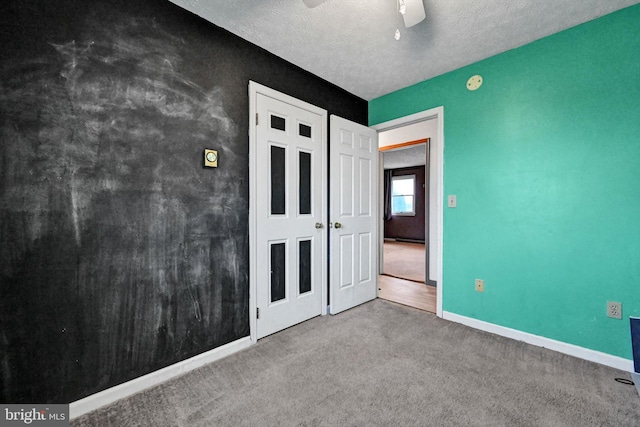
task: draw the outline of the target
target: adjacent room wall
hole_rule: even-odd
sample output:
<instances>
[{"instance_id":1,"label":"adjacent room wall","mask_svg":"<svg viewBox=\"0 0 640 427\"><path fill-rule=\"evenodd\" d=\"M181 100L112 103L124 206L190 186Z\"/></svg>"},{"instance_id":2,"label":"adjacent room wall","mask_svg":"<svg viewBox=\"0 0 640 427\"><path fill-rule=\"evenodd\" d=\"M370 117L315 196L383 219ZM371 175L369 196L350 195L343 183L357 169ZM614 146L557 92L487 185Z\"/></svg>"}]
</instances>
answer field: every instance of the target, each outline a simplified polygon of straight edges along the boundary
<instances>
[{"instance_id":1,"label":"adjacent room wall","mask_svg":"<svg viewBox=\"0 0 640 427\"><path fill-rule=\"evenodd\" d=\"M444 105L445 158L444 163L445 195L457 194L457 208L445 209L443 303L446 311L629 359L632 358L628 316L640 316L640 167L640 24L640 4L369 102L369 125ZM623 302L623 321L606 317L606 301ZM484 85L475 92L466 90L466 80L477 73L484 77ZM474 292L474 279L485 279L485 293Z\"/></svg>"},{"instance_id":2,"label":"adjacent room wall","mask_svg":"<svg viewBox=\"0 0 640 427\"><path fill-rule=\"evenodd\" d=\"M248 83L250 79L319 106L357 123L367 123L367 103L163 0L56 1L11 0L0 5L0 245L0 398L2 402L70 402L248 335ZM219 150L219 168L203 169L201 161L204 147Z\"/></svg>"},{"instance_id":3,"label":"adjacent room wall","mask_svg":"<svg viewBox=\"0 0 640 427\"><path fill-rule=\"evenodd\" d=\"M401 168L392 170L392 176L415 175L416 179L415 198L415 216L392 216L392 218L384 221L384 238L391 238L420 241L424 242L425 238L425 166Z\"/></svg>"}]
</instances>

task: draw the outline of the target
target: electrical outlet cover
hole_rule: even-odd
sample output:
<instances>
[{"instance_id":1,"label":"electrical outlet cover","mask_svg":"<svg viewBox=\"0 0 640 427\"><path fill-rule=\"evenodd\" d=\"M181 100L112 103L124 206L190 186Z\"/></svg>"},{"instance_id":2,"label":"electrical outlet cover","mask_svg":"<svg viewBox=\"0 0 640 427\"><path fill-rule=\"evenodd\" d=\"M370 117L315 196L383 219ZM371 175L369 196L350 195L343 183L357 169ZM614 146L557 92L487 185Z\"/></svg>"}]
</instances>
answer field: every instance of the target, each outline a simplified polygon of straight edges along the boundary
<instances>
[{"instance_id":1,"label":"electrical outlet cover","mask_svg":"<svg viewBox=\"0 0 640 427\"><path fill-rule=\"evenodd\" d=\"M611 318L620 319L622 319L622 303L618 302L607 301L607 316Z\"/></svg>"},{"instance_id":2,"label":"electrical outlet cover","mask_svg":"<svg viewBox=\"0 0 640 427\"><path fill-rule=\"evenodd\" d=\"M475 282L475 290L478 292L484 292L484 280L480 279L476 279Z\"/></svg>"}]
</instances>

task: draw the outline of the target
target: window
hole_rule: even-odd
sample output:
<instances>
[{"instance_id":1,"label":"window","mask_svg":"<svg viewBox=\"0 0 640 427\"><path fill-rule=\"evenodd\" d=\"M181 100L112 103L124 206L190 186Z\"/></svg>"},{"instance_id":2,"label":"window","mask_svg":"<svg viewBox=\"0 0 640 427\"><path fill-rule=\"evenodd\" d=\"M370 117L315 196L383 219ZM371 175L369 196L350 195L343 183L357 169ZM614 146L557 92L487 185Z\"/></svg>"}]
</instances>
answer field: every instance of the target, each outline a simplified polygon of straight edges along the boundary
<instances>
[{"instance_id":1,"label":"window","mask_svg":"<svg viewBox=\"0 0 640 427\"><path fill-rule=\"evenodd\" d=\"M396 176L392 177L392 215L407 216L415 216L415 182L416 178L415 175L404 175L402 176Z\"/></svg>"}]
</instances>

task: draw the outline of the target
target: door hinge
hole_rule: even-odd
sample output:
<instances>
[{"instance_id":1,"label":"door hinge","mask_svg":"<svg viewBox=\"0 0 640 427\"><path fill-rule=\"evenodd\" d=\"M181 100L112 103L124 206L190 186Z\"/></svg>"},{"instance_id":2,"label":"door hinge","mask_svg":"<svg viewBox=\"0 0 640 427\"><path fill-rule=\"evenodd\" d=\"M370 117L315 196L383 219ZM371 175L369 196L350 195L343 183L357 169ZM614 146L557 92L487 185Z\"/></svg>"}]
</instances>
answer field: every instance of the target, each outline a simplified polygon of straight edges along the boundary
<instances>
[{"instance_id":1,"label":"door hinge","mask_svg":"<svg viewBox=\"0 0 640 427\"><path fill-rule=\"evenodd\" d=\"M260 317L260 310L258 306L256 313L257 317L258 320Z\"/></svg>"},{"instance_id":2,"label":"door hinge","mask_svg":"<svg viewBox=\"0 0 640 427\"><path fill-rule=\"evenodd\" d=\"M260 114L256 113L256 126L258 126L259 122L259 115Z\"/></svg>"}]
</instances>

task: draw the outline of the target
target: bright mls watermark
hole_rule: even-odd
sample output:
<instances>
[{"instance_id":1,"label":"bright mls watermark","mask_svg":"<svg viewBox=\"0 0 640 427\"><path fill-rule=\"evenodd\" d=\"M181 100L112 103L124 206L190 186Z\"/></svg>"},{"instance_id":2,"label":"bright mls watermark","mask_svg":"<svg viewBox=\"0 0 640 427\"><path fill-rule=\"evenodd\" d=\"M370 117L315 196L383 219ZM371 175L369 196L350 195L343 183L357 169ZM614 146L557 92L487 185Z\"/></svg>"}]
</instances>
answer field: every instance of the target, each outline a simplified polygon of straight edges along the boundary
<instances>
[{"instance_id":1,"label":"bright mls watermark","mask_svg":"<svg viewBox=\"0 0 640 427\"><path fill-rule=\"evenodd\" d=\"M11 426L22 426L26 425L42 427L69 427L69 404L4 404L0 406L1 410L0 417L0 427Z\"/></svg>"}]
</instances>

